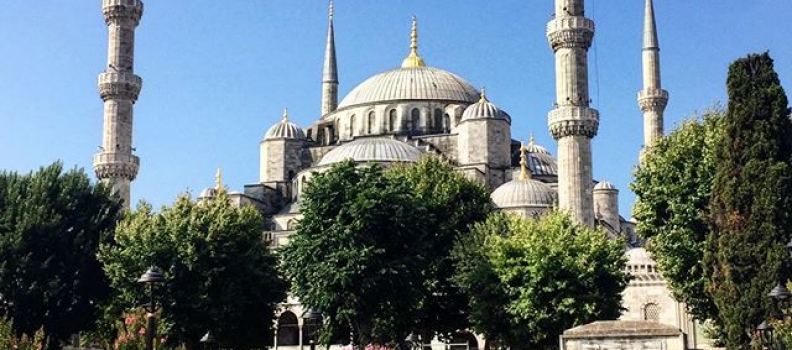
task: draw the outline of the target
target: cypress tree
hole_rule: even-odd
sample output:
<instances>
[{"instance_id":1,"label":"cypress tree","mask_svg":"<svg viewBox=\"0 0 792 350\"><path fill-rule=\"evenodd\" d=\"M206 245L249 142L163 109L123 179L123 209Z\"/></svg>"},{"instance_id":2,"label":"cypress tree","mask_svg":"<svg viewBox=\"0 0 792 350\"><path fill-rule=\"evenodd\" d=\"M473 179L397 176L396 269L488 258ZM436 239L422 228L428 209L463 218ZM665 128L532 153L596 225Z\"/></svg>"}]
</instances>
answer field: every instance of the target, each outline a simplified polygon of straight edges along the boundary
<instances>
[{"instance_id":1,"label":"cypress tree","mask_svg":"<svg viewBox=\"0 0 792 350\"><path fill-rule=\"evenodd\" d=\"M733 62L729 69L727 84L729 102L724 125L724 133L716 152L716 171L710 203L711 211L710 225L711 229L704 258L710 278L707 289L712 295L726 332L726 344L729 349L748 349L752 330L771 314L773 306L767 295L770 289L784 277L783 266L787 258L783 245L789 240L792 229L792 187L790 162L792 154L792 124L787 99L768 53L750 55Z\"/></svg>"}]
</instances>

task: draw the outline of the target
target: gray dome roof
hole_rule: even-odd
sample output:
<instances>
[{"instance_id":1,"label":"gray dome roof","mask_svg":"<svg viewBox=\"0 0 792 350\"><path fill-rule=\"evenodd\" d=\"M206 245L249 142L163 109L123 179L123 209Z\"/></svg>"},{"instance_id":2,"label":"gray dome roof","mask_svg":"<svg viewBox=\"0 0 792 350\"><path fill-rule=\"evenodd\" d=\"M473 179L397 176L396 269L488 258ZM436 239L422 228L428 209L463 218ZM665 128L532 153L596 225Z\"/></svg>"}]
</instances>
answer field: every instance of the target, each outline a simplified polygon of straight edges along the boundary
<instances>
[{"instance_id":1,"label":"gray dome roof","mask_svg":"<svg viewBox=\"0 0 792 350\"><path fill-rule=\"evenodd\" d=\"M509 115L489 101L482 94L482 98L476 103L471 105L466 108L461 119L462 121L474 119L502 119L510 122L511 120Z\"/></svg>"},{"instance_id":2,"label":"gray dome roof","mask_svg":"<svg viewBox=\"0 0 792 350\"><path fill-rule=\"evenodd\" d=\"M558 172L557 168L557 160L547 152L548 153L535 153L528 151L527 156L527 165L531 172L535 176L557 176Z\"/></svg>"},{"instance_id":3,"label":"gray dome roof","mask_svg":"<svg viewBox=\"0 0 792 350\"><path fill-rule=\"evenodd\" d=\"M415 147L400 141L388 138L363 138L341 145L324 155L318 164L320 166L329 165L351 159L356 162L415 162L421 157L421 151Z\"/></svg>"},{"instance_id":4,"label":"gray dome roof","mask_svg":"<svg viewBox=\"0 0 792 350\"><path fill-rule=\"evenodd\" d=\"M278 123L269 128L265 135L264 139L286 138L291 139L304 139L305 135L304 131L297 125L289 121L288 116L285 110L284 111L283 119Z\"/></svg>"},{"instance_id":5,"label":"gray dome roof","mask_svg":"<svg viewBox=\"0 0 792 350\"><path fill-rule=\"evenodd\" d=\"M530 153L541 154L550 155L550 153L548 149L542 146L536 144L532 140L526 148L527 152Z\"/></svg>"},{"instance_id":6,"label":"gray dome roof","mask_svg":"<svg viewBox=\"0 0 792 350\"><path fill-rule=\"evenodd\" d=\"M529 179L515 179L500 186L490 195L491 199L497 208L535 207L552 207L555 201L555 192L548 186L540 181Z\"/></svg>"},{"instance_id":7,"label":"gray dome roof","mask_svg":"<svg viewBox=\"0 0 792 350\"><path fill-rule=\"evenodd\" d=\"M608 181L602 181L595 185L594 190L617 190L617 189L614 184Z\"/></svg>"},{"instance_id":8,"label":"gray dome roof","mask_svg":"<svg viewBox=\"0 0 792 350\"><path fill-rule=\"evenodd\" d=\"M208 187L201 191L201 192L198 197L199 200L212 198L216 197L217 193L217 192L216 188L212 187Z\"/></svg>"},{"instance_id":9,"label":"gray dome roof","mask_svg":"<svg viewBox=\"0 0 792 350\"><path fill-rule=\"evenodd\" d=\"M426 100L455 101L467 104L476 102L479 98L479 94L477 90L462 78L444 70L430 67L410 67L408 68L398 68L378 74L366 80L351 91L339 104L338 109L359 105L396 100Z\"/></svg>"}]
</instances>

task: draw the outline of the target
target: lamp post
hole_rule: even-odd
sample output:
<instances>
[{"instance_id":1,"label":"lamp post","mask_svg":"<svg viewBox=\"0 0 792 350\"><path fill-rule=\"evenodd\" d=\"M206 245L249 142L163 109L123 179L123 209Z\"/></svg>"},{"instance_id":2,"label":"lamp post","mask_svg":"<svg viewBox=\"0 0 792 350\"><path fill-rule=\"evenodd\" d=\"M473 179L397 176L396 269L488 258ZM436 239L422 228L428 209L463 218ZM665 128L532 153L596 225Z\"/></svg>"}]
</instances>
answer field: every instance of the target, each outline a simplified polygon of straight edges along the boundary
<instances>
[{"instance_id":1,"label":"lamp post","mask_svg":"<svg viewBox=\"0 0 792 350\"><path fill-rule=\"evenodd\" d=\"M789 302L792 298L792 294L785 285L789 282L789 274L785 271L781 280L767 295L773 302L773 312L775 313L772 317L781 321L787 320L788 314L790 307ZM756 332L760 339L763 346L769 349L773 349L773 325L763 322L756 327ZM785 246L790 255L792 259L792 239ZM786 345L783 341L779 341L777 347L782 349L786 349Z\"/></svg>"},{"instance_id":2,"label":"lamp post","mask_svg":"<svg viewBox=\"0 0 792 350\"><path fill-rule=\"evenodd\" d=\"M161 283L165 281L165 278L160 269L155 266L151 266L136 282L148 285L149 289L150 298L146 316L146 350L154 350L154 338L156 334L156 329L157 325L155 316L156 306L154 295L154 290L155 284Z\"/></svg>"},{"instance_id":3,"label":"lamp post","mask_svg":"<svg viewBox=\"0 0 792 350\"><path fill-rule=\"evenodd\" d=\"M315 309L311 308L304 312L302 316L303 320L303 332L307 326L309 333L308 332L309 338L310 350L315 350L316 342L316 331L321 323L322 319L321 313Z\"/></svg>"},{"instance_id":4,"label":"lamp post","mask_svg":"<svg viewBox=\"0 0 792 350\"><path fill-rule=\"evenodd\" d=\"M203 344L203 348L206 350L217 350L219 349L219 345L212 334L211 335L211 331L207 331L207 333L198 341Z\"/></svg>"}]
</instances>

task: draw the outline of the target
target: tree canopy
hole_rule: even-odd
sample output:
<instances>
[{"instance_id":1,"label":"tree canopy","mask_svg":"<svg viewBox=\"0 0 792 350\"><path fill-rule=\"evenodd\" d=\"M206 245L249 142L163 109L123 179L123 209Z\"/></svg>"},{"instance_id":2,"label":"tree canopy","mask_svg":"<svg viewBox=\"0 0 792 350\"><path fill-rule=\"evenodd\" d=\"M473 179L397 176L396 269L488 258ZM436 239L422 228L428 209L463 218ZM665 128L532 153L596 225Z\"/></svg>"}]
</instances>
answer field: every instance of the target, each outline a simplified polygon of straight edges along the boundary
<instances>
[{"instance_id":1,"label":"tree canopy","mask_svg":"<svg viewBox=\"0 0 792 350\"><path fill-rule=\"evenodd\" d=\"M725 327L727 347L731 349L748 349L751 331L770 314L771 306L767 293L777 283L781 281L783 263L787 258L783 247L792 235L792 173L790 166L792 156L792 123L787 99L768 53L750 55L736 61L730 66L727 82L729 102L724 124L723 137L717 148L715 159L716 168L710 205L712 214L710 220L711 233L707 239L704 260L709 279L708 287Z\"/></svg>"},{"instance_id":2,"label":"tree canopy","mask_svg":"<svg viewBox=\"0 0 792 350\"><path fill-rule=\"evenodd\" d=\"M263 219L256 209L250 206L237 207L231 203L225 191L221 190L216 198L196 203L186 196L179 197L171 207L165 207L155 213L148 204L141 205L120 223L115 234L115 244L103 244L99 255L114 291L113 300L107 311L109 317L117 319L126 312L147 303L146 289L135 281L151 265L161 267L167 281L157 288L155 293L161 303L162 332L170 343L180 343L195 349L201 336L210 330L223 346L237 349L258 348L272 340L271 327L277 305L285 299L286 284L276 273L277 260L262 237Z\"/></svg>"},{"instance_id":3,"label":"tree canopy","mask_svg":"<svg viewBox=\"0 0 792 350\"><path fill-rule=\"evenodd\" d=\"M453 252L458 270L453 280L471 297L470 316L474 329L490 339L498 340L512 349L557 349L558 336L566 329L598 320L615 319L621 314L621 293L626 286L629 277L624 269L625 259L621 242L608 239L606 233L575 224L564 214L554 212L538 220L530 220L503 213L492 214L486 222L475 225L472 234L458 241Z\"/></svg>"},{"instance_id":4,"label":"tree canopy","mask_svg":"<svg viewBox=\"0 0 792 350\"><path fill-rule=\"evenodd\" d=\"M10 172L0 172L0 315L10 319L12 329L16 336L26 335L32 338L39 329L43 329L47 348L59 348L59 342L78 332L91 328L100 313L99 305L107 298L109 291L107 280L96 257L100 243L109 241L122 209L120 201L105 186L93 184L82 170L64 171L61 163L56 163L26 175Z\"/></svg>"},{"instance_id":5,"label":"tree canopy","mask_svg":"<svg viewBox=\"0 0 792 350\"><path fill-rule=\"evenodd\" d=\"M647 250L651 252L673 295L678 300L685 303L693 316L699 320L717 319L717 311L710 295L706 290L707 277L702 265L706 237L709 233L708 220L710 213L709 203L715 171L715 152L721 130L722 111L717 108L705 113L702 118L686 121L646 152L643 161L635 173L635 180L630 187L638 197L632 214L636 220L638 234L643 238L648 239Z\"/></svg>"}]
</instances>

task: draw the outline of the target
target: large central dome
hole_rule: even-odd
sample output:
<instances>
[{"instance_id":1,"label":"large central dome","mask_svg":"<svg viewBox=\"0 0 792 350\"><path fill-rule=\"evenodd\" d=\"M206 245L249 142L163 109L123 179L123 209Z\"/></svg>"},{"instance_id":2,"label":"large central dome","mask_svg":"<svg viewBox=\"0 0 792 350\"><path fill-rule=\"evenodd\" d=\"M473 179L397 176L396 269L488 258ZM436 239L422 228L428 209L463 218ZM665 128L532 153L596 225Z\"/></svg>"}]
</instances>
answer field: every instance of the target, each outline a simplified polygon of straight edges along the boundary
<instances>
[{"instance_id":1,"label":"large central dome","mask_svg":"<svg viewBox=\"0 0 792 350\"><path fill-rule=\"evenodd\" d=\"M431 67L420 66L418 67L402 67L381 73L368 79L353 89L342 101L337 108L341 109L354 106L401 100L432 100L437 101L460 102L466 104L471 104L479 101L479 93L475 88L462 78L444 70Z\"/></svg>"}]
</instances>

